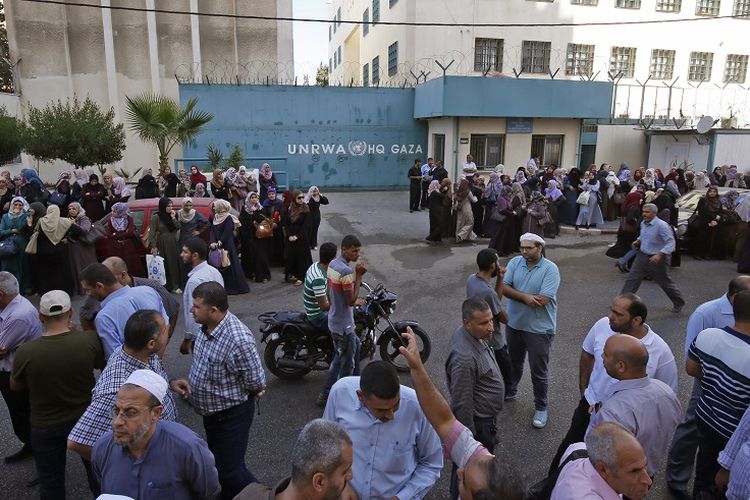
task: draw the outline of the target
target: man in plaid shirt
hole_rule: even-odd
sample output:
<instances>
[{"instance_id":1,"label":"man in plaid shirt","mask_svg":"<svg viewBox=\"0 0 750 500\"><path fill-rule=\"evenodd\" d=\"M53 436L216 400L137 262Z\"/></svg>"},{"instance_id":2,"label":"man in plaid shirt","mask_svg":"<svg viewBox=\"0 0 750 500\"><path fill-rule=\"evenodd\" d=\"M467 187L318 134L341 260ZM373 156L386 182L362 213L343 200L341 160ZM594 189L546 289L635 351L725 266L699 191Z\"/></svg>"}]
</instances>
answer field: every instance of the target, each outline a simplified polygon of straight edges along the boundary
<instances>
[{"instance_id":1,"label":"man in plaid shirt","mask_svg":"<svg viewBox=\"0 0 750 500\"><path fill-rule=\"evenodd\" d=\"M201 325L201 332L196 336L193 351L193 358L188 378L191 390L189 399L196 411L202 416L208 445L215 458L223 499L233 499L247 484L258 481L247 468L244 458L246 453L255 404L255 399L265 392L265 376L257 350L254 335L237 317L228 311L228 297L223 287L215 282L205 282L196 287L192 294L193 300L191 311L196 322Z\"/></svg>"}]
</instances>

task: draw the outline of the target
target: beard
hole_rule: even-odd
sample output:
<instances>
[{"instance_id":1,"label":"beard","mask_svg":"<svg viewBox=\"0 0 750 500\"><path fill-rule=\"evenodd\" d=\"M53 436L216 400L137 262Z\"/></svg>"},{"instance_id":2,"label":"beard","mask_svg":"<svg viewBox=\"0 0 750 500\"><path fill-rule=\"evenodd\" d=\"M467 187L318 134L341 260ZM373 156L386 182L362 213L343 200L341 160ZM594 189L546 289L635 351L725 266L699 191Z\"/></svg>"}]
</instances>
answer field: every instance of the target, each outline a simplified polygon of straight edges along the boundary
<instances>
[{"instance_id":1,"label":"beard","mask_svg":"<svg viewBox=\"0 0 750 500\"><path fill-rule=\"evenodd\" d=\"M151 426L149 422L145 422L140 426L139 426L133 434L124 438L120 439L114 437L115 443L121 446L126 447L131 445L141 440L149 431Z\"/></svg>"}]
</instances>

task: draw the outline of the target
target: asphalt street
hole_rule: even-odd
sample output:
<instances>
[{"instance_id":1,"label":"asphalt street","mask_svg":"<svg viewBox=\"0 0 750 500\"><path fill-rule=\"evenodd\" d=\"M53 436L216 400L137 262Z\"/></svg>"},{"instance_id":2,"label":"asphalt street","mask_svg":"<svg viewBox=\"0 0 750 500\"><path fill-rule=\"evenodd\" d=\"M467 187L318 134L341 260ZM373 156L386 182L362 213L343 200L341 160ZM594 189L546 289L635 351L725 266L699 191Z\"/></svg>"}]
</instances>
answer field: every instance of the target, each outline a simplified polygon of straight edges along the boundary
<instances>
[{"instance_id":1,"label":"asphalt street","mask_svg":"<svg viewBox=\"0 0 750 500\"><path fill-rule=\"evenodd\" d=\"M364 279L371 283L382 282L399 296L396 318L417 320L432 338L432 353L426 367L440 389L447 395L444 370L449 335L460 325L460 306L465 296L466 277L475 270L475 255L488 241L483 239L474 244L427 246L423 239L429 233L427 212L409 213L407 192L326 193L332 204L322 207L323 217L319 240L339 243L344 234L355 234L364 242L363 254L370 270ZM506 405L498 421L500 443L496 452L512 459L530 483L540 479L566 430L579 398L577 387L578 362L582 341L592 324L607 314L610 301L621 289L624 278L604 252L614 236L564 235L548 242L547 256L559 265L562 281L558 296L558 328L552 351L549 399L550 422L544 430L532 429L531 422L534 409L528 368L520 385L520 398ZM296 437L303 424L323 413L314 403L326 374L316 371L297 382L283 382L267 372L268 390L253 421L247 453L247 465L263 483L272 484L290 473L289 456ZM682 267L671 271L688 304L681 314L673 315L666 295L655 284L645 281L639 292L649 305L648 324L671 345L679 367L683 366L684 331L690 313L698 304L723 294L729 280L735 275L735 265L728 261L697 261L685 256ZM251 294L231 297L230 310L246 322L259 340L259 313L276 310L302 310L302 289L282 283L283 269L274 269L272 282L251 285ZM37 498L38 490L25 488L26 481L35 475L33 459L15 465L0 465L0 497L10 499ZM172 378L187 377L191 357L179 355L180 321L163 363ZM68 498L89 498L83 467L75 454L68 453ZM0 403L0 458L17 450L20 444L12 433L5 405ZM178 420L203 436L202 421L186 404L180 403ZM448 499L449 463L427 499ZM666 498L662 467L657 475L650 498ZM692 381L681 368L679 397L685 405ZM402 384L410 385L409 375L403 375Z\"/></svg>"}]
</instances>

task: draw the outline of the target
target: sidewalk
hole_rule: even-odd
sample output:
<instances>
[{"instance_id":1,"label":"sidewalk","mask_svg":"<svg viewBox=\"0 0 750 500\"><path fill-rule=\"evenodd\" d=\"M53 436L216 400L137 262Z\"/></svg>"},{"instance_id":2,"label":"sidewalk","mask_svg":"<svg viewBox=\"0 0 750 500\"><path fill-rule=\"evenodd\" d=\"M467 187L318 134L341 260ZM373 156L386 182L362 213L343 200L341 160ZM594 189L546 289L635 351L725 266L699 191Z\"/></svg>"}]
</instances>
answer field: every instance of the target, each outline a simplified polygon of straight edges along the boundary
<instances>
[{"instance_id":1,"label":"sidewalk","mask_svg":"<svg viewBox=\"0 0 750 500\"><path fill-rule=\"evenodd\" d=\"M570 234L576 234L580 233L581 236L592 235L590 236L605 234L617 234L619 226L619 221L605 221L603 225L599 225L595 228L586 229L582 228L576 230L574 226L572 226L561 224L561 233Z\"/></svg>"}]
</instances>

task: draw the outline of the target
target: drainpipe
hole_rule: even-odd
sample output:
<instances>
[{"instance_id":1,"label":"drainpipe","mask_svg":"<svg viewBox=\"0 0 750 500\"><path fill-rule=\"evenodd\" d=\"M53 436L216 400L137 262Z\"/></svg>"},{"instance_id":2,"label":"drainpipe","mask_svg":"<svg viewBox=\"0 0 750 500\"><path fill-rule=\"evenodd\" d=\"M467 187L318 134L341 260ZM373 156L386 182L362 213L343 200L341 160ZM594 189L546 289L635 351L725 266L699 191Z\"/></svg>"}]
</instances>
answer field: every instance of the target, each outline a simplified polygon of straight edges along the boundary
<instances>
[{"instance_id":1,"label":"drainpipe","mask_svg":"<svg viewBox=\"0 0 750 500\"><path fill-rule=\"evenodd\" d=\"M456 137L455 137L454 168L454 174L453 178L454 184L459 177L458 171L459 167L459 157L460 135L460 117L455 117L454 122L455 123L454 128Z\"/></svg>"}]
</instances>

